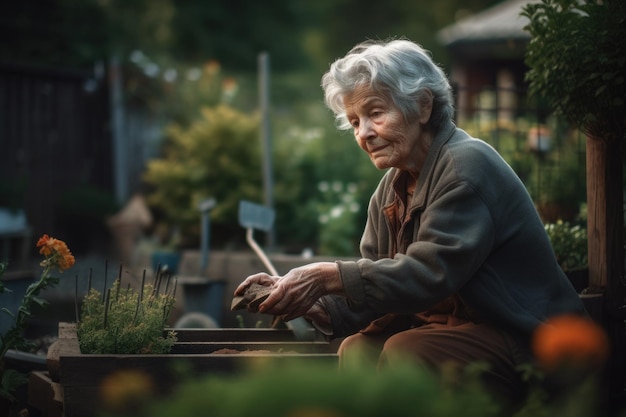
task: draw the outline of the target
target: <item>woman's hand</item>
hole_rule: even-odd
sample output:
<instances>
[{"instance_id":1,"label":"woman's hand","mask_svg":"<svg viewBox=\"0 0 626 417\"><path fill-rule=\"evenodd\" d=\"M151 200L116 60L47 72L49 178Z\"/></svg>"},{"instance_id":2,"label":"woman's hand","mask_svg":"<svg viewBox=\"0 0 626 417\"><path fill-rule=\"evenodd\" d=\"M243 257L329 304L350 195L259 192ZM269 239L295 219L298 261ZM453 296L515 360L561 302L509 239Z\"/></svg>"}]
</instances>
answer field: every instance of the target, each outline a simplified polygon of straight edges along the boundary
<instances>
[{"instance_id":1,"label":"woman's hand","mask_svg":"<svg viewBox=\"0 0 626 417\"><path fill-rule=\"evenodd\" d=\"M338 268L334 262L320 262L306 265L293 269L280 278L263 273L248 276L235 290L235 295L243 295L247 287L254 283L266 286L273 286L272 291L265 301L259 305L259 312L281 316L285 322L301 316L308 312L317 300L322 296L328 294L342 294L343 288Z\"/></svg>"},{"instance_id":2,"label":"woman's hand","mask_svg":"<svg viewBox=\"0 0 626 417\"><path fill-rule=\"evenodd\" d=\"M326 335L332 335L332 324L328 313L320 301L317 301L311 308L303 317L307 320L311 321L316 328L321 332Z\"/></svg>"},{"instance_id":3,"label":"woman's hand","mask_svg":"<svg viewBox=\"0 0 626 417\"><path fill-rule=\"evenodd\" d=\"M235 289L234 294L236 296L243 296L247 289L253 284L258 284L263 286L267 286L271 287L281 277L273 276L269 275L265 273L258 273L248 277Z\"/></svg>"}]
</instances>

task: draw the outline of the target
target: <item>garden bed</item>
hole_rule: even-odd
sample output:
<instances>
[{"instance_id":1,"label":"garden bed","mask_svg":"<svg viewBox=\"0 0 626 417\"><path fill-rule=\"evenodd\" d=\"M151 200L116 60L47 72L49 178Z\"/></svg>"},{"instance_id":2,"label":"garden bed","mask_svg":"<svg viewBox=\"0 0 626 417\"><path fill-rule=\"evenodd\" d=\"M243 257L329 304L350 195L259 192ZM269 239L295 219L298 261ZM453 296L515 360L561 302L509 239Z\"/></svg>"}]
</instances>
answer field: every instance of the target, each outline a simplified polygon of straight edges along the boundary
<instances>
[{"instance_id":1,"label":"garden bed","mask_svg":"<svg viewBox=\"0 0 626 417\"><path fill-rule=\"evenodd\" d=\"M298 341L289 329L176 329L178 340L169 354L95 355L81 354L76 333L76 326L72 323L59 323L59 342L49 352L49 371L47 375L39 374L31 376L31 382L35 377L37 385L45 385L47 377L51 386L47 389L48 405L42 403L41 399L34 399L30 402L42 408L54 408L54 401L59 402L59 392L62 392L62 403L65 417L88 417L97 414L100 386L105 377L114 371L129 370L144 372L152 380L158 393L168 393L180 382L191 377L212 374L231 374L261 366L273 360L286 364L301 361L327 363L337 362L337 356L332 345L322 340ZM55 367L54 356L58 357L58 371Z\"/></svg>"}]
</instances>

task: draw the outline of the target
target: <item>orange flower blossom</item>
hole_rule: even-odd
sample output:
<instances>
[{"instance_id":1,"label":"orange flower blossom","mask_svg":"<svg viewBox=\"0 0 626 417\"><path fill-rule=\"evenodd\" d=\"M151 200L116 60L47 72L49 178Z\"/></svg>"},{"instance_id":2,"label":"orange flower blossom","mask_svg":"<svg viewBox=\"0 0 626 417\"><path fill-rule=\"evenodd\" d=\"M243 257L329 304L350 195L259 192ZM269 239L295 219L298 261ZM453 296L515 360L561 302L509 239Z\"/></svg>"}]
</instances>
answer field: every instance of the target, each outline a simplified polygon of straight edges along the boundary
<instances>
[{"instance_id":1,"label":"orange flower blossom","mask_svg":"<svg viewBox=\"0 0 626 417\"><path fill-rule=\"evenodd\" d=\"M46 233L37 241L37 247L40 248L39 253L45 256L45 259L39 264L43 267L51 268L56 267L61 272L70 268L75 263L75 259L64 241L50 237Z\"/></svg>"},{"instance_id":2,"label":"orange flower blossom","mask_svg":"<svg viewBox=\"0 0 626 417\"><path fill-rule=\"evenodd\" d=\"M591 319L570 314L553 317L538 327L534 334L532 347L535 355L540 364L549 369L554 369L564 365L575 366L591 367L603 364L609 353L609 343L607 335L602 328Z\"/></svg>"},{"instance_id":3,"label":"orange flower blossom","mask_svg":"<svg viewBox=\"0 0 626 417\"><path fill-rule=\"evenodd\" d=\"M128 369L115 371L105 376L100 385L100 396L103 401L103 405L108 409L112 411L121 411L128 410L146 400L150 398L155 392L155 386L150 376L143 371Z\"/></svg>"}]
</instances>

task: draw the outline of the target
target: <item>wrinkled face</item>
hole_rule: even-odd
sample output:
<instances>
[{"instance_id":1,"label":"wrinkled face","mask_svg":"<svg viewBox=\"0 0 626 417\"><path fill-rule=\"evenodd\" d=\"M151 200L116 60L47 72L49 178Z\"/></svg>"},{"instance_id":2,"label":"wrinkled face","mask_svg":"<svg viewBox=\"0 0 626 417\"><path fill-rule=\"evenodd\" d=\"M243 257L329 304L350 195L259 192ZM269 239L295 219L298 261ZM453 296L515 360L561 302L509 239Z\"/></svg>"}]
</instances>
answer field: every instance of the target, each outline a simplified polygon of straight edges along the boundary
<instances>
[{"instance_id":1,"label":"wrinkled face","mask_svg":"<svg viewBox=\"0 0 626 417\"><path fill-rule=\"evenodd\" d=\"M430 137L419 119L406 121L401 111L386 94L374 91L365 87L356 90L343 99L347 117L353 129L357 143L369 156L373 164L379 169L384 169L393 167L418 173L425 158L430 142Z\"/></svg>"}]
</instances>

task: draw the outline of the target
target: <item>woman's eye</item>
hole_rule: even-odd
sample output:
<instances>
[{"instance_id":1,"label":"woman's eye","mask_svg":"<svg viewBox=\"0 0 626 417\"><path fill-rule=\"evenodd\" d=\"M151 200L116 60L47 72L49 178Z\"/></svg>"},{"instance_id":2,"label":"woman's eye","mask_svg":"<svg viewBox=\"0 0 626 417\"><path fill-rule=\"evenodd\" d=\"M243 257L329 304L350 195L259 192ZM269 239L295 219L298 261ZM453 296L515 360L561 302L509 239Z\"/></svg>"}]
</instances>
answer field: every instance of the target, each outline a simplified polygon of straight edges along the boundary
<instances>
[{"instance_id":1,"label":"woman's eye","mask_svg":"<svg viewBox=\"0 0 626 417\"><path fill-rule=\"evenodd\" d=\"M359 121L358 120L354 120L350 122L351 126L356 129L359 125Z\"/></svg>"}]
</instances>

